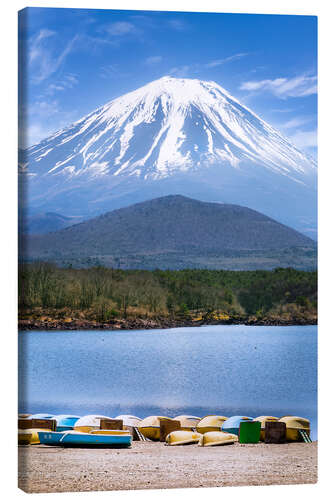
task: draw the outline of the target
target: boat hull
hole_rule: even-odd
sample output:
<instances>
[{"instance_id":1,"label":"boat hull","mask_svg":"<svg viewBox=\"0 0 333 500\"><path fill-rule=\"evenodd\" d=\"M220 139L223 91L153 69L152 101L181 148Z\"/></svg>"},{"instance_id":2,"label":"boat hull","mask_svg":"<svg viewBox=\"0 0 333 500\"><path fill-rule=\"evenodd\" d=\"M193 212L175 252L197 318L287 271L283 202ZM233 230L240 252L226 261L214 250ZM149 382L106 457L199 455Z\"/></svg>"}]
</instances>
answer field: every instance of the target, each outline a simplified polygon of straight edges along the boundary
<instances>
[{"instance_id":1,"label":"boat hull","mask_svg":"<svg viewBox=\"0 0 333 500\"><path fill-rule=\"evenodd\" d=\"M288 417L283 417L278 421L286 423L286 441L302 441L299 431L301 430L306 432L310 438L310 421L304 418L295 416L286 416Z\"/></svg>"},{"instance_id":2,"label":"boat hull","mask_svg":"<svg viewBox=\"0 0 333 500\"><path fill-rule=\"evenodd\" d=\"M174 431L168 434L166 438L166 444L169 446L184 445L193 444L197 444L202 439L202 435L199 433L186 430L177 430L179 431Z\"/></svg>"},{"instance_id":3,"label":"boat hull","mask_svg":"<svg viewBox=\"0 0 333 500\"><path fill-rule=\"evenodd\" d=\"M208 432L221 431L223 423L227 420L227 417L218 415L208 415L204 417L203 417L197 425L196 430L198 432L202 434L204 434Z\"/></svg>"},{"instance_id":4,"label":"boat hull","mask_svg":"<svg viewBox=\"0 0 333 500\"><path fill-rule=\"evenodd\" d=\"M33 429L19 429L18 434L18 443L21 444L29 444L31 445L40 444L39 435L39 431L41 431L44 429L35 429L31 428Z\"/></svg>"},{"instance_id":5,"label":"boat hull","mask_svg":"<svg viewBox=\"0 0 333 500\"><path fill-rule=\"evenodd\" d=\"M132 439L130 433L124 434L104 434L90 434L78 432L55 432L50 431L46 432L39 432L40 443L53 446L74 447L88 447L99 448L103 447L108 448L117 447L122 448L131 446Z\"/></svg>"},{"instance_id":6,"label":"boat hull","mask_svg":"<svg viewBox=\"0 0 333 500\"><path fill-rule=\"evenodd\" d=\"M238 436L240 423L242 422L253 421L252 417L244 416L233 416L228 419L223 423L222 427L222 431L234 434Z\"/></svg>"},{"instance_id":7,"label":"boat hull","mask_svg":"<svg viewBox=\"0 0 333 500\"><path fill-rule=\"evenodd\" d=\"M237 436L233 434L220 431L211 431L202 435L202 438L200 442L200 446L218 446L232 444L238 441L238 437Z\"/></svg>"}]
</instances>

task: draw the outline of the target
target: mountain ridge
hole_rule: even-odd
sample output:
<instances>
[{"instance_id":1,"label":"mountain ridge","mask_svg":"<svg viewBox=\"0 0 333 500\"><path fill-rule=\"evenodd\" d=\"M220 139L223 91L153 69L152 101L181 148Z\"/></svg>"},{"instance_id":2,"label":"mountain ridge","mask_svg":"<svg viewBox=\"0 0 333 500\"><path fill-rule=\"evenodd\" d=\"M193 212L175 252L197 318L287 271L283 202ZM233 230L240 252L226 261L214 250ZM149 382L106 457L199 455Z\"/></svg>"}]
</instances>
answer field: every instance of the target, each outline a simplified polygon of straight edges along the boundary
<instances>
[{"instance_id":1,"label":"mountain ridge","mask_svg":"<svg viewBox=\"0 0 333 500\"><path fill-rule=\"evenodd\" d=\"M224 263L241 265L236 259L272 259L272 255L279 255L271 265L275 267L284 262L285 266L294 263L295 259L311 253L312 263L307 262L306 266L315 267L315 257L316 245L314 241L292 229L277 222L256 211L238 205L202 202L180 195L170 195L119 209L68 227L59 231L37 236L31 236L27 239L22 253L26 258L62 262L91 263L97 261L105 265L128 268L168 268L205 267L220 268Z\"/></svg>"}]
</instances>

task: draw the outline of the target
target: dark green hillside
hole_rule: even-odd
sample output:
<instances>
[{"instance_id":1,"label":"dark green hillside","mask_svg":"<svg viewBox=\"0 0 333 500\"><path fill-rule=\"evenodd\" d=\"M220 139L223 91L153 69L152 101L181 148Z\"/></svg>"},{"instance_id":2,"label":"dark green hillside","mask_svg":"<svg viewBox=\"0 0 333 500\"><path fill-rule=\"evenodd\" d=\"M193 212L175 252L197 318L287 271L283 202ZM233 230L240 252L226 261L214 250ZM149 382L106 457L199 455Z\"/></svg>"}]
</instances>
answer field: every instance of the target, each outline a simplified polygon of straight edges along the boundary
<instances>
[{"instance_id":1,"label":"dark green hillside","mask_svg":"<svg viewBox=\"0 0 333 500\"><path fill-rule=\"evenodd\" d=\"M24 257L30 259L51 260L59 264L88 265L96 263L112 267L154 269L208 268L247 269L283 267L290 266L307 269L316 267L316 245L312 240L291 228L287 227L256 211L235 205L203 202L176 195L159 198L107 213L101 216L50 234L34 236L27 240L24 251Z\"/></svg>"}]
</instances>

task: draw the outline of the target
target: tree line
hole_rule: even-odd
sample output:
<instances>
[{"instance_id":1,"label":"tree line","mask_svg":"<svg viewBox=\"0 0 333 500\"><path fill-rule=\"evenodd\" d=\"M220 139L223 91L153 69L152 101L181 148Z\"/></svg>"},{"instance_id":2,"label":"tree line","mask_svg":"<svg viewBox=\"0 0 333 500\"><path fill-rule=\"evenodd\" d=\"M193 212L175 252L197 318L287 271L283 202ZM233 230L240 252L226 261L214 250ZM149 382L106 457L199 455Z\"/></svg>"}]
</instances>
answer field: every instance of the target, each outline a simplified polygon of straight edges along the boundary
<instances>
[{"instance_id":1,"label":"tree line","mask_svg":"<svg viewBox=\"0 0 333 500\"><path fill-rule=\"evenodd\" d=\"M317 310L317 271L301 271L290 268L278 268L272 271L254 271L198 270L187 269L175 271L163 270L126 270L105 268L100 266L82 269L60 268L52 264L40 262L19 266L19 313L40 308L58 310L68 309L75 312L87 312L99 321L107 321L115 317L126 317L130 315L139 317L163 315L170 316L194 315L199 314L206 315L216 311L231 315L259 315L290 306L300 309Z\"/></svg>"}]
</instances>

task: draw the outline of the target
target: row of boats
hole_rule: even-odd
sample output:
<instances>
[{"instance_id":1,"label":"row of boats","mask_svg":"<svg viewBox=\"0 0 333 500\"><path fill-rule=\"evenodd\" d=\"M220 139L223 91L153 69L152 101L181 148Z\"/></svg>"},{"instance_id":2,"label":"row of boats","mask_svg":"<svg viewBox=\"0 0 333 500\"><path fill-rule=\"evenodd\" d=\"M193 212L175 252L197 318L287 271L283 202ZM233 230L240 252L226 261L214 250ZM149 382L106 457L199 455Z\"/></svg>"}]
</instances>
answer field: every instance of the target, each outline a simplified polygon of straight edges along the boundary
<instances>
[{"instance_id":1,"label":"row of boats","mask_svg":"<svg viewBox=\"0 0 333 500\"><path fill-rule=\"evenodd\" d=\"M227 417L219 415L208 415L202 418L191 415L180 415L173 418L162 416L149 416L143 419L132 415L119 415L113 418L102 415L87 415L82 417L75 415L54 415L41 413L31 415L23 414L19 415L19 422L24 421L24 428L18 428L18 444L43 444L57 446L130 447L134 435L144 440L157 441L163 440L166 444L171 446L194 443L204 446L214 446L233 443L238 441L242 443L256 443L260 440L265 441L265 432L267 423L276 422L282 423L284 429L286 441L310 441L310 423L308 419L296 416L285 416L280 418L272 416L260 416L255 418L247 416L237 416ZM38 428L35 423L43 422L50 420L54 423L52 429ZM121 423L120 428L113 429L104 427L114 422ZM166 435L162 437L162 431L166 429L171 429Z\"/></svg>"}]
</instances>

